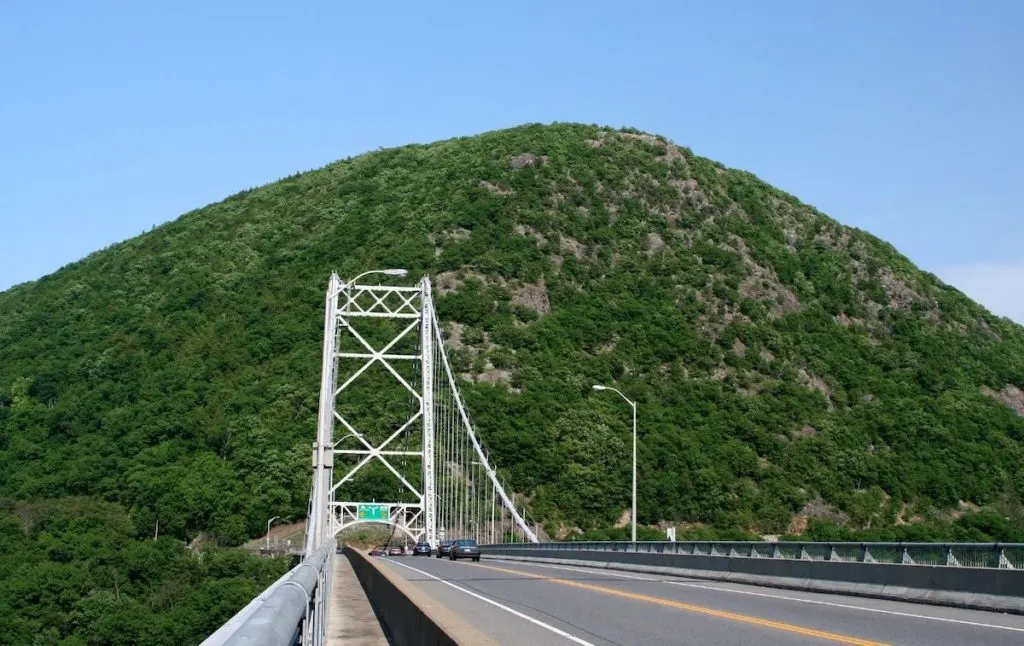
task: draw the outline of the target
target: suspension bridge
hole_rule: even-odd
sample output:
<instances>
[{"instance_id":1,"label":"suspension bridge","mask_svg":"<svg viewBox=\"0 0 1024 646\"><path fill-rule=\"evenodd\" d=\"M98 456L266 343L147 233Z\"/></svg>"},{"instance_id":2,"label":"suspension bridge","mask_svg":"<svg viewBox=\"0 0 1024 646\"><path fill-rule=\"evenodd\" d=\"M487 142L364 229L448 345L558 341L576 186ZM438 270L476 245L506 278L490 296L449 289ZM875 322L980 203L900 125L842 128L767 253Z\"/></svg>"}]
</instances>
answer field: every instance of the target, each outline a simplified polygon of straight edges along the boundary
<instances>
[{"instance_id":1,"label":"suspension bridge","mask_svg":"<svg viewBox=\"0 0 1024 646\"><path fill-rule=\"evenodd\" d=\"M515 503L474 430L446 352L444 336L434 308L430 282L426 277L413 287L345 283L332 274L327 296L319 418L313 457L314 474L305 551L311 553L344 530L363 523L383 523L433 547L446 537L504 542L507 531L509 541L537 541L536 535ZM360 473L375 463L387 469L397 486L392 500L353 500L347 496ZM360 396L371 411L357 422L339 404L363 379L369 383ZM407 414L394 429L388 412L405 403ZM384 382L392 380L390 389L378 379L371 382L370 371L376 367ZM410 461L416 463L412 471L419 477L410 478ZM386 414L374 418L379 409Z\"/></svg>"},{"instance_id":2,"label":"suspension bridge","mask_svg":"<svg viewBox=\"0 0 1024 646\"><path fill-rule=\"evenodd\" d=\"M331 637L341 619L332 609L333 575L346 557L338 555L338 534L365 524L381 524L415 542L426 542L435 548L445 539L471 538L484 545L485 562L469 565L384 559L384 566L349 553L364 575L344 583L390 599L370 599L381 623L391 622L392 643L627 644L838 643L1019 644L1024 637L1024 545L942 545L810 543L691 543L630 541L622 543L541 543L524 503L503 478L472 421L449 350L459 352L458 344L446 339L436 311L429 277L413 285L391 285L407 275L402 269L368 271L347 282L332 274L326 295L318 420L311 461L313 472L302 561L207 638L202 645L290 646L347 643ZM440 605L459 610L442 639L430 630L438 624L423 607ZM381 585L366 586L369 571ZM376 623L372 612L361 621Z\"/></svg>"},{"instance_id":3,"label":"suspension bridge","mask_svg":"<svg viewBox=\"0 0 1024 646\"><path fill-rule=\"evenodd\" d=\"M500 474L474 427L459 388L459 378L447 353L444 333L436 313L430 280L426 276L413 286L387 284L385 280L407 276L402 268L367 271L346 282L332 273L326 294L318 420L312 455L313 474L303 552L309 567L309 604L299 636L302 644L322 644L328 621L331 562L340 533L361 524L382 524L416 542L428 542L434 549L444 539L472 538L480 543L518 543L539 541L525 510ZM248 616L244 610L204 643L226 643ZM351 494L372 490L383 495L361 499ZM255 610L274 589L270 589L249 605ZM261 624L252 630L265 632L273 627ZM360 475L372 485L361 487Z\"/></svg>"}]
</instances>

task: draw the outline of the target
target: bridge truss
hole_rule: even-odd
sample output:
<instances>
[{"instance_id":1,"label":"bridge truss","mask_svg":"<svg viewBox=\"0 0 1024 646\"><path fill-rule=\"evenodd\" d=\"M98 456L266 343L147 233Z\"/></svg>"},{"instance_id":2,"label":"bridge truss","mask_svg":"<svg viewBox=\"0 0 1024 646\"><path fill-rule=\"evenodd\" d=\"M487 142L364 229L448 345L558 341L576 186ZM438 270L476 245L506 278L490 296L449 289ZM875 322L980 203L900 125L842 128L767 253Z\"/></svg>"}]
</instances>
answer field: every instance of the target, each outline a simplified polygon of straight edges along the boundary
<instances>
[{"instance_id":1,"label":"bridge truss","mask_svg":"<svg viewBox=\"0 0 1024 646\"><path fill-rule=\"evenodd\" d=\"M429 278L425 277L415 286L374 285L342 280L332 273L326 297L319 417L313 456L314 475L305 548L307 554L332 541L340 531L362 523L385 523L414 541L425 541L434 546L446 538L476 538L480 543L537 542L536 535L499 474L473 427L446 349L445 339L435 311ZM391 499L355 500L349 494L357 489L361 475L380 491L386 478L396 485Z\"/></svg>"}]
</instances>

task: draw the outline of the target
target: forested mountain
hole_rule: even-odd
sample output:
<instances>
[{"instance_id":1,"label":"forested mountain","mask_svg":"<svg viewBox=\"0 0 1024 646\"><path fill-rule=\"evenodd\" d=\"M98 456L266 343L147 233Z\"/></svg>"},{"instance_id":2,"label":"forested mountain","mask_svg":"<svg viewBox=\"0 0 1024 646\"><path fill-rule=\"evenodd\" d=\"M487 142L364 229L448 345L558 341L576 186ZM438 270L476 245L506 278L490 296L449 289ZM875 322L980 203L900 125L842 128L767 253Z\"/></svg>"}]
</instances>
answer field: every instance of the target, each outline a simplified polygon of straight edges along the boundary
<instances>
[{"instance_id":1,"label":"forested mountain","mask_svg":"<svg viewBox=\"0 0 1024 646\"><path fill-rule=\"evenodd\" d=\"M870 234L846 227L748 173L724 167L654 135L581 125L534 125L442 142L377 151L235 195L0 295L0 491L9 501L0 520L0 542L31 546L31 556L1 565L4 579L89 558L59 553L46 522L19 520L18 512L53 518L52 501L70 500L59 523L89 522L129 542L154 534L232 544L261 533L270 515L304 516L309 488L309 447L315 428L324 287L332 269L346 277L376 267L400 267L432 277L438 308L475 423L502 471L553 535L609 527L629 506L629 416L621 401L592 391L592 383L613 383L639 401L639 521L734 533L843 535L975 539L1020 537L1020 499L1024 476L1024 328L989 313ZM84 600L125 591L95 577L75 582L39 616L22 613L20 621L73 634ZM21 604L6 590L0 604ZM151 596L139 603L160 613ZM370 477L364 493L383 485Z\"/></svg>"}]
</instances>

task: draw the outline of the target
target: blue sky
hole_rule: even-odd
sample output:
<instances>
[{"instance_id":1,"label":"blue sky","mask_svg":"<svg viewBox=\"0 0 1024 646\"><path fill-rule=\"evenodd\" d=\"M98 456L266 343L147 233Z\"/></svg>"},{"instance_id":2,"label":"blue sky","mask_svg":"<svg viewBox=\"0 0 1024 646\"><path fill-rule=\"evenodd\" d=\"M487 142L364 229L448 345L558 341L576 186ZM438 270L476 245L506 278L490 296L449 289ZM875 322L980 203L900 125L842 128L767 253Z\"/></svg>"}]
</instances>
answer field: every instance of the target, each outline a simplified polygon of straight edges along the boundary
<instances>
[{"instance_id":1,"label":"blue sky","mask_svg":"<svg viewBox=\"0 0 1024 646\"><path fill-rule=\"evenodd\" d=\"M573 121L639 128L664 135L728 165L752 171L842 221L885 238L924 268L949 280L996 311L1024 322L1024 106L1024 3L1013 0L944 1L614 2L226 2L40 2L3 3L0 12L0 289L41 276L87 254L245 188L375 148L441 139L530 122Z\"/></svg>"}]
</instances>

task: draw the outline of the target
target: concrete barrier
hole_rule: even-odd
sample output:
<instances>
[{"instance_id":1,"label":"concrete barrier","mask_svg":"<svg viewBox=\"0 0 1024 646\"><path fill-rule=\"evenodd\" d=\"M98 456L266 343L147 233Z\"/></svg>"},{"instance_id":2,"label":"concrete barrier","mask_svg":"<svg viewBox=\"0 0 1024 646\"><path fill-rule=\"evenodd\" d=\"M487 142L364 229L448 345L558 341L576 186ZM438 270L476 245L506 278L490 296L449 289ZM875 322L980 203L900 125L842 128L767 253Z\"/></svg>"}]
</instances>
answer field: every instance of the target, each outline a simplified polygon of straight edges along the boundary
<instances>
[{"instance_id":1,"label":"concrete barrier","mask_svg":"<svg viewBox=\"0 0 1024 646\"><path fill-rule=\"evenodd\" d=\"M434 600L426 593L393 572L385 565L357 550L347 546L344 551L391 643L400 646L498 646L495 642Z\"/></svg>"},{"instance_id":2,"label":"concrete barrier","mask_svg":"<svg viewBox=\"0 0 1024 646\"><path fill-rule=\"evenodd\" d=\"M525 550L485 547L482 557L581 566L740 583L817 592L834 593L965 608L1024 614L1024 574L1022 570L781 559L632 552L617 552L531 549Z\"/></svg>"}]
</instances>

